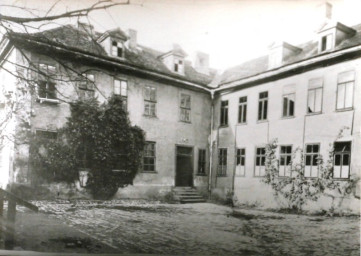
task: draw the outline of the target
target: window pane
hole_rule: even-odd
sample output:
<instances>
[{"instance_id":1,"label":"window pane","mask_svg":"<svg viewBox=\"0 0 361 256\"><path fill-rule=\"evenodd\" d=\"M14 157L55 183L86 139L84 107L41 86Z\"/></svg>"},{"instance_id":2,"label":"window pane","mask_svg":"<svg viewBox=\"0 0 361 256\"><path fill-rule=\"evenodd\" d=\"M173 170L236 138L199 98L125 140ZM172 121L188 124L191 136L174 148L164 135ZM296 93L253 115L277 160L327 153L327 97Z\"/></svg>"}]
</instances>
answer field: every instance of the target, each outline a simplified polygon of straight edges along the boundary
<instances>
[{"instance_id":1,"label":"window pane","mask_svg":"<svg viewBox=\"0 0 361 256\"><path fill-rule=\"evenodd\" d=\"M263 103L264 102L260 101L258 107L258 120L262 120L262 109Z\"/></svg>"},{"instance_id":2,"label":"window pane","mask_svg":"<svg viewBox=\"0 0 361 256\"><path fill-rule=\"evenodd\" d=\"M306 165L309 166L311 165L311 161L312 159L310 155L307 155L306 158Z\"/></svg>"},{"instance_id":3,"label":"window pane","mask_svg":"<svg viewBox=\"0 0 361 256\"><path fill-rule=\"evenodd\" d=\"M121 86L121 85L119 80L114 80L114 94L116 95L120 95L120 94L121 88L120 90Z\"/></svg>"},{"instance_id":4,"label":"window pane","mask_svg":"<svg viewBox=\"0 0 361 256\"><path fill-rule=\"evenodd\" d=\"M315 107L315 90L309 90L308 93L308 113L311 113L316 112Z\"/></svg>"},{"instance_id":5,"label":"window pane","mask_svg":"<svg viewBox=\"0 0 361 256\"><path fill-rule=\"evenodd\" d=\"M350 164L349 161L349 154L344 154L343 157L342 165L344 166L348 166Z\"/></svg>"},{"instance_id":6,"label":"window pane","mask_svg":"<svg viewBox=\"0 0 361 256\"><path fill-rule=\"evenodd\" d=\"M335 154L335 164L336 166L340 166L341 164L341 155L337 154L336 156Z\"/></svg>"},{"instance_id":7,"label":"window pane","mask_svg":"<svg viewBox=\"0 0 361 256\"><path fill-rule=\"evenodd\" d=\"M283 116L287 116L288 105L288 101L287 96L284 96L283 99Z\"/></svg>"},{"instance_id":8,"label":"window pane","mask_svg":"<svg viewBox=\"0 0 361 256\"><path fill-rule=\"evenodd\" d=\"M338 85L337 100L337 109L341 109L344 108L345 104L344 100L345 98L345 84L340 84Z\"/></svg>"},{"instance_id":9,"label":"window pane","mask_svg":"<svg viewBox=\"0 0 361 256\"><path fill-rule=\"evenodd\" d=\"M121 93L120 91L121 95L122 96L127 96L127 82L125 81L121 81Z\"/></svg>"},{"instance_id":10,"label":"window pane","mask_svg":"<svg viewBox=\"0 0 361 256\"><path fill-rule=\"evenodd\" d=\"M266 120L267 118L268 103L267 100L264 102L264 108L263 119Z\"/></svg>"},{"instance_id":11,"label":"window pane","mask_svg":"<svg viewBox=\"0 0 361 256\"><path fill-rule=\"evenodd\" d=\"M314 104L315 108L314 111L317 112L321 112L322 106L322 88L319 88L315 90L315 106Z\"/></svg>"},{"instance_id":12,"label":"window pane","mask_svg":"<svg viewBox=\"0 0 361 256\"><path fill-rule=\"evenodd\" d=\"M290 95L289 100L290 98L289 103L289 116L293 116L294 114L294 109L295 95L293 94L294 95Z\"/></svg>"},{"instance_id":13,"label":"window pane","mask_svg":"<svg viewBox=\"0 0 361 256\"><path fill-rule=\"evenodd\" d=\"M353 82L350 82L346 84L345 101L345 108L349 108L352 107L353 93Z\"/></svg>"},{"instance_id":14,"label":"window pane","mask_svg":"<svg viewBox=\"0 0 361 256\"><path fill-rule=\"evenodd\" d=\"M342 166L341 173L341 178L349 178L349 166Z\"/></svg>"},{"instance_id":15,"label":"window pane","mask_svg":"<svg viewBox=\"0 0 361 256\"><path fill-rule=\"evenodd\" d=\"M56 99L56 91L55 84L53 83L47 83L47 98L50 99Z\"/></svg>"}]
</instances>

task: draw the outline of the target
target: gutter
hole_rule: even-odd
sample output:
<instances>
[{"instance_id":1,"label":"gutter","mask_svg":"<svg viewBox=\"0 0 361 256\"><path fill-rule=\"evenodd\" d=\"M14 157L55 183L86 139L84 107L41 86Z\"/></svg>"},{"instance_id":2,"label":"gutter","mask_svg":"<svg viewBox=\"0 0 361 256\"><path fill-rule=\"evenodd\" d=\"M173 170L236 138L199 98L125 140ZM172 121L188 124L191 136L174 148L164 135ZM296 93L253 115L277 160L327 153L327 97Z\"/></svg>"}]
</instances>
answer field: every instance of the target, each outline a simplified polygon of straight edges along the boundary
<instances>
[{"instance_id":1,"label":"gutter","mask_svg":"<svg viewBox=\"0 0 361 256\"><path fill-rule=\"evenodd\" d=\"M109 60L86 53L75 50L65 48L53 45L50 46L50 47L59 51L65 51L69 53L87 58L97 62L100 62L115 66L119 68L126 69L126 70L138 72L142 74L151 76L162 79L168 80L179 83L197 88L207 92L211 94L211 90L203 86L198 85L197 83L191 82L185 80L172 77L170 75L164 74L158 72L147 70L144 68L140 68L130 63L120 63L115 61ZM34 40L28 39L21 39L31 43L46 47L49 47L49 44Z\"/></svg>"},{"instance_id":2,"label":"gutter","mask_svg":"<svg viewBox=\"0 0 361 256\"><path fill-rule=\"evenodd\" d=\"M227 89L231 89L239 86L248 84L253 82L257 82L259 80L270 78L293 70L299 68L305 67L313 64L317 64L319 62L325 61L342 56L346 54L349 54L357 52L361 50L361 45L349 48L335 52L324 55L314 57L309 59L285 66L278 68L279 69L264 72L257 75L238 80L222 84L221 87L214 89L214 92L219 92Z\"/></svg>"},{"instance_id":3,"label":"gutter","mask_svg":"<svg viewBox=\"0 0 361 256\"><path fill-rule=\"evenodd\" d=\"M209 155L209 172L208 183L208 187L209 199L211 199L212 185L212 178L213 154L213 132L214 114L214 92L212 89L211 94L211 119L210 132L210 136Z\"/></svg>"}]
</instances>

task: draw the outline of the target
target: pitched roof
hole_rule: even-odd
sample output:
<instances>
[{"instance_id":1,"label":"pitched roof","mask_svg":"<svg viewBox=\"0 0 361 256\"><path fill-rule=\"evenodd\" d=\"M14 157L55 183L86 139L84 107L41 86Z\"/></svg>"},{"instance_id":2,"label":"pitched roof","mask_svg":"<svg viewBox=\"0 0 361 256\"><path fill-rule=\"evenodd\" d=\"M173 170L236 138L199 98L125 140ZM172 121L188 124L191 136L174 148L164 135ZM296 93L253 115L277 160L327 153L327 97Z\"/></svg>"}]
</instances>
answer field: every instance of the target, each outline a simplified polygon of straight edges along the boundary
<instances>
[{"instance_id":1,"label":"pitched roof","mask_svg":"<svg viewBox=\"0 0 361 256\"><path fill-rule=\"evenodd\" d=\"M331 53L340 50L359 45L361 44L361 24L351 27L357 32L351 37L345 39L336 46L332 51L325 53L318 53L318 42L314 41L310 41L306 43L296 46L302 50L295 54L291 55L286 59L281 67L284 66L311 58L316 56ZM268 71L268 55L266 55L261 57L247 61L240 65L235 66L225 70L221 76L220 83L220 88L224 84L239 80L257 75L262 73Z\"/></svg>"},{"instance_id":2,"label":"pitched roof","mask_svg":"<svg viewBox=\"0 0 361 256\"><path fill-rule=\"evenodd\" d=\"M128 50L126 47L123 60L115 57L109 56L97 41L97 39L103 35L99 33L95 33L91 35L70 25L64 26L42 32L32 34L22 33L15 33L9 34L9 38L15 43L18 42L18 45L30 44L32 42L37 42L37 41L51 45L57 46L61 48L75 50L79 52L94 55L97 57L115 61L124 64L129 64L138 68L153 71L179 79L188 81L202 86L208 88L208 84L212 81L215 72L211 72L211 75L206 75L198 72L192 67L190 62L185 62L185 74L183 75L178 74L171 71L165 66L159 57L165 53L154 50L150 48L138 45L137 49ZM119 29L110 31L118 34L123 32ZM24 39L28 39L25 43Z\"/></svg>"}]
</instances>

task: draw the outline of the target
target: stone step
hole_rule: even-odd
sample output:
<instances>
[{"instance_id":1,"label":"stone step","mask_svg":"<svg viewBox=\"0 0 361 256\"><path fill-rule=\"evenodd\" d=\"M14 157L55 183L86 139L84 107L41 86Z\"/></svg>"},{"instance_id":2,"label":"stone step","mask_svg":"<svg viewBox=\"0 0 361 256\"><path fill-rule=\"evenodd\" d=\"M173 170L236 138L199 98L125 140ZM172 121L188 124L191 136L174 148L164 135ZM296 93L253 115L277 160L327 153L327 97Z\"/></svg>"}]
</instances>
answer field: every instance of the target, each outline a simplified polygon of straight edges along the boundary
<instances>
[{"instance_id":1,"label":"stone step","mask_svg":"<svg viewBox=\"0 0 361 256\"><path fill-rule=\"evenodd\" d=\"M199 203L206 202L206 200L202 198L198 199L180 199L180 203L184 204L187 203Z\"/></svg>"},{"instance_id":2,"label":"stone step","mask_svg":"<svg viewBox=\"0 0 361 256\"><path fill-rule=\"evenodd\" d=\"M189 195L185 196L179 196L180 199L197 199L198 198L203 199L203 197L199 195Z\"/></svg>"}]
</instances>

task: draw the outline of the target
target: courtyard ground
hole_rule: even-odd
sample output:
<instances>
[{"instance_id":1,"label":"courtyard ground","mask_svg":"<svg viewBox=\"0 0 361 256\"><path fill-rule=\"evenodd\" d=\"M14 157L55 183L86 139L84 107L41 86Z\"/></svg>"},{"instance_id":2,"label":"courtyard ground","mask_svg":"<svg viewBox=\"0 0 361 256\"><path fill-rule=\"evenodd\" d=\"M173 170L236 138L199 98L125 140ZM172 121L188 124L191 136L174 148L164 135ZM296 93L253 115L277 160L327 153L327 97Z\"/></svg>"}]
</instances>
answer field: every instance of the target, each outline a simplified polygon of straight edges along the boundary
<instances>
[{"instance_id":1,"label":"courtyard ground","mask_svg":"<svg viewBox=\"0 0 361 256\"><path fill-rule=\"evenodd\" d=\"M40 214L33 213L21 208L17 216L16 229L16 243L17 249L37 251L79 252L91 253L166 254L247 255L360 255L360 220L359 216L349 217L326 217L271 213L251 210L233 209L228 207L207 203L178 205L123 200L102 202L88 201L71 202L67 201L47 202L33 202L40 207Z\"/></svg>"}]
</instances>

